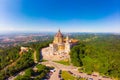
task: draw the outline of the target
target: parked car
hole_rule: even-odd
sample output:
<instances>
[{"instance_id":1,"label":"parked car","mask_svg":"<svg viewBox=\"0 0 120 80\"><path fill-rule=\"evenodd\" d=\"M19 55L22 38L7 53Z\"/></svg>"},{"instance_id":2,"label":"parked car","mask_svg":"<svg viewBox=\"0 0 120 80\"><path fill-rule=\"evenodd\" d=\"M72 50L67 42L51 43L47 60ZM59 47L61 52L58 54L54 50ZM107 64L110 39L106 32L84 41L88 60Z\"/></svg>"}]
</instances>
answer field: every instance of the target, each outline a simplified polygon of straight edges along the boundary
<instances>
[{"instance_id":1,"label":"parked car","mask_svg":"<svg viewBox=\"0 0 120 80\"><path fill-rule=\"evenodd\" d=\"M98 76L96 75L92 75L96 77Z\"/></svg>"},{"instance_id":2,"label":"parked car","mask_svg":"<svg viewBox=\"0 0 120 80\"><path fill-rule=\"evenodd\" d=\"M51 69L50 72L55 72L56 70L55 69Z\"/></svg>"},{"instance_id":3,"label":"parked car","mask_svg":"<svg viewBox=\"0 0 120 80\"><path fill-rule=\"evenodd\" d=\"M63 73L62 72L62 70L59 70L59 74Z\"/></svg>"},{"instance_id":4,"label":"parked car","mask_svg":"<svg viewBox=\"0 0 120 80\"><path fill-rule=\"evenodd\" d=\"M61 78L61 75L59 73L58 77Z\"/></svg>"},{"instance_id":5,"label":"parked car","mask_svg":"<svg viewBox=\"0 0 120 80\"><path fill-rule=\"evenodd\" d=\"M78 73L82 73L84 72L80 72Z\"/></svg>"},{"instance_id":6,"label":"parked car","mask_svg":"<svg viewBox=\"0 0 120 80\"><path fill-rule=\"evenodd\" d=\"M64 80L62 77L60 80Z\"/></svg>"},{"instance_id":7,"label":"parked car","mask_svg":"<svg viewBox=\"0 0 120 80\"><path fill-rule=\"evenodd\" d=\"M104 76L102 77L104 78L108 78L110 77Z\"/></svg>"},{"instance_id":8,"label":"parked car","mask_svg":"<svg viewBox=\"0 0 120 80\"><path fill-rule=\"evenodd\" d=\"M74 74L70 71L67 71L71 74Z\"/></svg>"},{"instance_id":9,"label":"parked car","mask_svg":"<svg viewBox=\"0 0 120 80\"><path fill-rule=\"evenodd\" d=\"M88 78L88 80L93 80L93 78Z\"/></svg>"}]
</instances>

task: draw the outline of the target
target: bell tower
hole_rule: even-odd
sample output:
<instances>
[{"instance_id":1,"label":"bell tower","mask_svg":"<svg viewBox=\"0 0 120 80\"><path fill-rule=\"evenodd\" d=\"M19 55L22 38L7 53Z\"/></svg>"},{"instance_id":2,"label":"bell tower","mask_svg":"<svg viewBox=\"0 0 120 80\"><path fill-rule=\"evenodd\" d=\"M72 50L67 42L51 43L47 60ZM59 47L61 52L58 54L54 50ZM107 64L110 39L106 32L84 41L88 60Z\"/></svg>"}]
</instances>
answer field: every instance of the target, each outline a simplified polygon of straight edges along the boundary
<instances>
[{"instance_id":1,"label":"bell tower","mask_svg":"<svg viewBox=\"0 0 120 80\"><path fill-rule=\"evenodd\" d=\"M65 50L68 54L70 52L70 48L71 46L69 41L69 37L67 35L66 37L66 41L65 46Z\"/></svg>"}]
</instances>

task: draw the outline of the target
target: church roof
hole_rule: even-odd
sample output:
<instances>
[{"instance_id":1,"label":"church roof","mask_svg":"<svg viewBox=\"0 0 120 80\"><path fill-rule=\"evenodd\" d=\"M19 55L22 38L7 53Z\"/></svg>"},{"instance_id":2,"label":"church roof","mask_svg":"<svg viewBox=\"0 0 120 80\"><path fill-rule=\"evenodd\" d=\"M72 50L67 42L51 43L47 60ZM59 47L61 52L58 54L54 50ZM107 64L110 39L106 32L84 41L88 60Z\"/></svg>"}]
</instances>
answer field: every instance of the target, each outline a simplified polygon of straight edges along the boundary
<instances>
[{"instance_id":1,"label":"church roof","mask_svg":"<svg viewBox=\"0 0 120 80\"><path fill-rule=\"evenodd\" d=\"M60 29L59 29L55 36L56 37L63 37L62 33L61 33Z\"/></svg>"}]
</instances>

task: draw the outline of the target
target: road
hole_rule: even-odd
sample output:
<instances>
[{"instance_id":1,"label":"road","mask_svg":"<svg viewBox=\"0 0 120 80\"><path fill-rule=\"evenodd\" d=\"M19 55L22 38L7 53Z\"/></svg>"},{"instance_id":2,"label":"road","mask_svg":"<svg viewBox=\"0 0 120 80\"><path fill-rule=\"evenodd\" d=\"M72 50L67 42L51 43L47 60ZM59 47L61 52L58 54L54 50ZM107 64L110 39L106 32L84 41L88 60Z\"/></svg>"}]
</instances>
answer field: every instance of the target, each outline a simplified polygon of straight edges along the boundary
<instances>
[{"instance_id":1,"label":"road","mask_svg":"<svg viewBox=\"0 0 120 80\"><path fill-rule=\"evenodd\" d=\"M8 80L13 80L19 75L24 75L25 74L25 70L27 69L25 69L21 71L15 75L8 78ZM36 68L34 67L38 64L36 64L31 67L32 68Z\"/></svg>"},{"instance_id":2,"label":"road","mask_svg":"<svg viewBox=\"0 0 120 80\"><path fill-rule=\"evenodd\" d=\"M57 71L53 72L53 73L50 77L50 79L48 80L60 80L59 76L58 78L59 72L59 70L66 71L70 71L75 75L73 76L85 78L87 79L88 78L93 78L93 80L100 80L98 79L105 80L113 80L109 78L104 78L101 76L95 76L97 77L90 75L85 74L87 73L79 73L77 67L73 66L68 66L61 64L51 61L47 61L45 62L41 62L38 64L42 64L47 66L51 66L55 67L55 70ZM21 71L21 72L17 74L17 75L13 77L13 76L8 79L9 80L14 80L15 77L20 74L20 75L24 74L24 71Z\"/></svg>"},{"instance_id":3,"label":"road","mask_svg":"<svg viewBox=\"0 0 120 80\"><path fill-rule=\"evenodd\" d=\"M57 63L56 63L52 61L48 61L46 62L39 63L47 66L51 66L55 67L55 71L56 69L55 73L54 71L50 78L50 80L60 80L59 76L58 78L59 72L61 70L69 71L68 70L70 71L71 69L75 70L73 69L78 69L71 66L67 66Z\"/></svg>"},{"instance_id":4,"label":"road","mask_svg":"<svg viewBox=\"0 0 120 80\"><path fill-rule=\"evenodd\" d=\"M55 69L57 70L51 75L50 80L60 80L59 76L58 78L59 73L59 69Z\"/></svg>"},{"instance_id":5,"label":"road","mask_svg":"<svg viewBox=\"0 0 120 80\"><path fill-rule=\"evenodd\" d=\"M72 65L68 66L58 63L51 61L53 60L48 59L48 61L44 62L40 62L37 64L42 64L47 66L51 66L55 67L55 70L57 71L53 72L53 73L50 77L50 79L48 80L60 80L59 76L58 78L59 72L59 70L66 71L71 71L72 72L74 76L78 77L87 78L85 79L92 78L94 79L92 80L113 80L109 78L104 78L101 76L97 76L89 75L85 73L80 73L78 72L78 68L74 66L70 66ZM18 75L22 73L23 75L24 71L21 71L21 72L16 75L16 76L8 78L8 80L12 80ZM36 62L35 56L37 55L35 53L37 52L34 52L34 59Z\"/></svg>"},{"instance_id":6,"label":"road","mask_svg":"<svg viewBox=\"0 0 120 80\"><path fill-rule=\"evenodd\" d=\"M19 75L24 75L25 71L26 70L23 70L21 71L14 76L9 77L8 80L13 80ZM5 67L4 69L8 69L7 68L12 66L16 64L16 62L20 60L20 56L16 61ZM34 56L34 62L37 63L36 55L36 51L35 50L33 54ZM34 66L31 67L34 68L35 64Z\"/></svg>"},{"instance_id":7,"label":"road","mask_svg":"<svg viewBox=\"0 0 120 80\"><path fill-rule=\"evenodd\" d=\"M87 78L85 79L92 78L94 79L92 80L113 80L110 78L103 78L102 76L98 75L96 76L92 74L93 75L89 75L85 73L80 73L78 72L78 68L74 66L68 66L54 62L53 63L55 57L57 59L58 59L55 54L54 58L53 55L52 57L49 55L47 49L46 52L44 48L42 52L43 53L41 53L44 59L49 61L45 62L43 62L41 63L47 66L51 66L55 67L56 71L57 72L54 72L52 76L51 75L50 80L60 80L58 77L59 70L66 71L71 71L72 72L74 76L78 77ZM58 76L56 77L53 76Z\"/></svg>"},{"instance_id":8,"label":"road","mask_svg":"<svg viewBox=\"0 0 120 80\"><path fill-rule=\"evenodd\" d=\"M40 63L43 64L47 66L51 66L55 67L56 71L57 72L54 72L50 78L50 80L60 80L59 76L58 78L59 72L59 70L66 71L71 71L72 72L74 76L78 77L87 78L85 79L92 78L94 79L92 80L100 80L98 79L103 80L113 80L110 78L104 78L101 76L97 76L89 75L85 73L80 73L78 72L78 68L74 66L68 66L61 64L51 61L46 61L48 62L44 62Z\"/></svg>"},{"instance_id":9,"label":"road","mask_svg":"<svg viewBox=\"0 0 120 80\"><path fill-rule=\"evenodd\" d=\"M34 56L34 62L37 63L36 53L35 49L33 54Z\"/></svg>"},{"instance_id":10,"label":"road","mask_svg":"<svg viewBox=\"0 0 120 80\"><path fill-rule=\"evenodd\" d=\"M17 61L19 61L21 57L21 55L18 59L13 62L2 69L1 68L1 72L2 70L6 70L7 68L15 65Z\"/></svg>"}]
</instances>

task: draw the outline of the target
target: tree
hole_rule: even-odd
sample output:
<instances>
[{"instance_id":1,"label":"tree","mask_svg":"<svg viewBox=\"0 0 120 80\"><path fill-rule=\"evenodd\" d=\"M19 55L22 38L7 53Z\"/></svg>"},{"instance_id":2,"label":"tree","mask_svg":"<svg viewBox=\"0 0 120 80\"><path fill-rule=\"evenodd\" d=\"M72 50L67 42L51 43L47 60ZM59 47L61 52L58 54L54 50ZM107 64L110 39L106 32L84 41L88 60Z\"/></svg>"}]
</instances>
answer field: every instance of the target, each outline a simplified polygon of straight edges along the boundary
<instances>
[{"instance_id":1,"label":"tree","mask_svg":"<svg viewBox=\"0 0 120 80\"><path fill-rule=\"evenodd\" d=\"M29 77L33 75L34 73L33 69L31 68L29 68L25 70L25 76L28 76Z\"/></svg>"}]
</instances>

